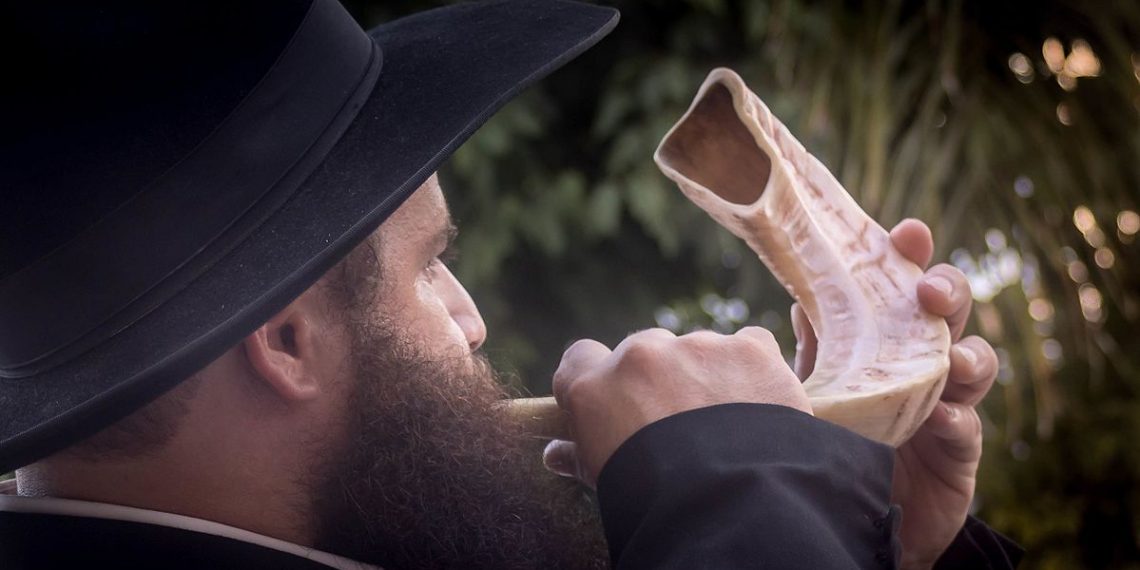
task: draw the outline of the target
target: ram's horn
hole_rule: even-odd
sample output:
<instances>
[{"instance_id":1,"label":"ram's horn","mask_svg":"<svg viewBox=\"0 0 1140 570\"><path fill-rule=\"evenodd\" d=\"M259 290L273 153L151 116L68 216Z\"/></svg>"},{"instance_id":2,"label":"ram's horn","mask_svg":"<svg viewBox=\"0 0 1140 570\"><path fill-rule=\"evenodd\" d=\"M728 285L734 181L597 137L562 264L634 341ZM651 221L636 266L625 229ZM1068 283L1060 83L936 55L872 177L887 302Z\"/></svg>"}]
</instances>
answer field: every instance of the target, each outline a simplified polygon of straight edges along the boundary
<instances>
[{"instance_id":1,"label":"ram's horn","mask_svg":"<svg viewBox=\"0 0 1140 570\"><path fill-rule=\"evenodd\" d=\"M749 245L801 305L820 338L814 371L804 384L815 414L870 438L896 446L908 439L927 417L938 400L948 371L950 338L945 321L920 309L915 287L923 272L893 249L888 233L865 213L824 166L803 147L732 70L716 68L706 79L689 110L664 138L654 157L661 170L678 184L688 198Z\"/></svg>"}]
</instances>

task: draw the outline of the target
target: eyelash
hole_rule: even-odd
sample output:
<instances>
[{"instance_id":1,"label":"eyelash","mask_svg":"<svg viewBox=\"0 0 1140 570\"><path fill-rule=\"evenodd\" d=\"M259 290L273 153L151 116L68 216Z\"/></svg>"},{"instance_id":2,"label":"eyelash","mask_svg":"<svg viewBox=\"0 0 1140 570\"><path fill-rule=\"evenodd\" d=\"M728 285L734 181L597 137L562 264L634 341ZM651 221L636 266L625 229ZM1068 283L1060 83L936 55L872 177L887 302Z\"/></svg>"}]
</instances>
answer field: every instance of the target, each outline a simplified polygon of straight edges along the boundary
<instances>
[{"instance_id":1,"label":"eyelash","mask_svg":"<svg viewBox=\"0 0 1140 570\"><path fill-rule=\"evenodd\" d=\"M429 279L433 279L436 275L436 264L448 266L457 258L457 252L454 246L449 245L445 250L431 260L425 268L425 271Z\"/></svg>"},{"instance_id":2,"label":"eyelash","mask_svg":"<svg viewBox=\"0 0 1140 570\"><path fill-rule=\"evenodd\" d=\"M458 258L458 249L454 244L450 244L434 259L450 267L453 262Z\"/></svg>"}]
</instances>

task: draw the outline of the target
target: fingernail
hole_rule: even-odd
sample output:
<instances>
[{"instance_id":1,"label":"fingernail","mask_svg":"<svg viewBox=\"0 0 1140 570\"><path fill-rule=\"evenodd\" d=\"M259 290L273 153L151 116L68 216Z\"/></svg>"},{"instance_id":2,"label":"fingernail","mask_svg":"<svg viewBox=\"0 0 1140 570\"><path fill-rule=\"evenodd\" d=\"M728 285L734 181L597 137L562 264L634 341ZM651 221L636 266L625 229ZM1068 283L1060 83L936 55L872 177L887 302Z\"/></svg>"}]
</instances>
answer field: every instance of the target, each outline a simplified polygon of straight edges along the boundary
<instances>
[{"instance_id":1,"label":"fingernail","mask_svg":"<svg viewBox=\"0 0 1140 570\"><path fill-rule=\"evenodd\" d=\"M947 295L951 294L953 290L953 286L950 281L943 277L939 276L935 276L925 280L927 284L937 290Z\"/></svg>"},{"instance_id":2,"label":"fingernail","mask_svg":"<svg viewBox=\"0 0 1140 570\"><path fill-rule=\"evenodd\" d=\"M953 348L962 359L966 361L966 363L972 367L975 366L978 360L978 356L976 352L970 348L960 345L955 345Z\"/></svg>"},{"instance_id":3,"label":"fingernail","mask_svg":"<svg viewBox=\"0 0 1140 570\"><path fill-rule=\"evenodd\" d=\"M565 477L572 477L570 467L564 464L567 463L559 457L549 457L544 457L543 463L545 468L552 473Z\"/></svg>"},{"instance_id":4,"label":"fingernail","mask_svg":"<svg viewBox=\"0 0 1140 570\"><path fill-rule=\"evenodd\" d=\"M563 477L574 477L575 466L571 456L563 451L558 451L566 443L556 440L551 440L546 446L544 450L542 459L545 468L549 471Z\"/></svg>"},{"instance_id":5,"label":"fingernail","mask_svg":"<svg viewBox=\"0 0 1140 570\"><path fill-rule=\"evenodd\" d=\"M547 465L546 467L548 471L560 477L569 478L575 478L573 472L563 466L553 466Z\"/></svg>"}]
</instances>

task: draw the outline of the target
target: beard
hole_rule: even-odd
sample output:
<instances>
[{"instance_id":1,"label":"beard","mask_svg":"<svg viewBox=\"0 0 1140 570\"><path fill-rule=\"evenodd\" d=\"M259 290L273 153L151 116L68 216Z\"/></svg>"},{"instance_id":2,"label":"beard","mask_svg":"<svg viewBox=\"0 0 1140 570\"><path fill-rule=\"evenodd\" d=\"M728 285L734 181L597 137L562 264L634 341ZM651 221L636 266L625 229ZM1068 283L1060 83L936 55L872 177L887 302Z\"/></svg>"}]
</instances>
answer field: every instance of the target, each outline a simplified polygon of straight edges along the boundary
<instances>
[{"instance_id":1,"label":"beard","mask_svg":"<svg viewBox=\"0 0 1140 570\"><path fill-rule=\"evenodd\" d=\"M352 324L354 378L347 409L347 438L326 450L326 462L315 475L317 548L393 570L419 568L608 568L609 560L593 495L578 483L549 473L541 466L541 442L529 436L495 404L507 397L483 355L443 358L432 355L401 336L396 327L359 323Z\"/></svg>"}]
</instances>

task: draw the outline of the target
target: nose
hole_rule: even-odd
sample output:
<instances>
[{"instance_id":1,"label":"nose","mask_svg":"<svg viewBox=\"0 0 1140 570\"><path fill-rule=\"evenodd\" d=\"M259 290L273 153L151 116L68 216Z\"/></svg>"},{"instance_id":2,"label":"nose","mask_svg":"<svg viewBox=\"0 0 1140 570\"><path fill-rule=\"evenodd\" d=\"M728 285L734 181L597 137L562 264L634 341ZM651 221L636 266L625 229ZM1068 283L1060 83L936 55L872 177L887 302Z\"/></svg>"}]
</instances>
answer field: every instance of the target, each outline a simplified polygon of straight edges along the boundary
<instances>
[{"instance_id":1,"label":"nose","mask_svg":"<svg viewBox=\"0 0 1140 570\"><path fill-rule=\"evenodd\" d=\"M442 274L437 281L440 285L441 290L439 294L444 299L446 307L452 319L461 330L470 349L474 351L481 347L485 341L487 333L486 326L476 305L467 291L449 269L442 267Z\"/></svg>"}]
</instances>

